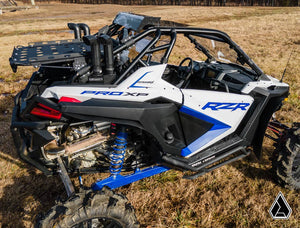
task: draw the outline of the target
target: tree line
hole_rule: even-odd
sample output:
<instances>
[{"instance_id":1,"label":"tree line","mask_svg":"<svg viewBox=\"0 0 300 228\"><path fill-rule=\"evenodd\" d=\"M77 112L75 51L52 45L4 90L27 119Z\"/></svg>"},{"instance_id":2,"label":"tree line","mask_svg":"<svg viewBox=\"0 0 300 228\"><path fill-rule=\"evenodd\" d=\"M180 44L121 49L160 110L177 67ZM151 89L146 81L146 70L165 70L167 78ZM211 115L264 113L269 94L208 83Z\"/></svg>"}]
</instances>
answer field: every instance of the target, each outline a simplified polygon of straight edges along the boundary
<instances>
[{"instance_id":1,"label":"tree line","mask_svg":"<svg viewBox=\"0 0 300 228\"><path fill-rule=\"evenodd\" d=\"M132 5L180 5L201 6L274 6L272 7L281 6L300 6L300 0L54 0L62 3L66 3L89 4L109 4ZM49 2L49 0L36 0L36 2ZM22 0L25 2L30 0Z\"/></svg>"}]
</instances>

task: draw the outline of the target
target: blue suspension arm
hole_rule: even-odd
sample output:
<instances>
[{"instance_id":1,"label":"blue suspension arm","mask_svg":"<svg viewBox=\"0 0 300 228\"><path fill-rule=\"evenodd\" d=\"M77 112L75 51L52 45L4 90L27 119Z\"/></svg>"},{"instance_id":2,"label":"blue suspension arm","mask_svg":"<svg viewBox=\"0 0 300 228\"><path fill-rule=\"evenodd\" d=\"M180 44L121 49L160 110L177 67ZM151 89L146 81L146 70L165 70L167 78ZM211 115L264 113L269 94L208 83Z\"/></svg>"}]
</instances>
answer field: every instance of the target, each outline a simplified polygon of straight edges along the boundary
<instances>
[{"instance_id":1,"label":"blue suspension arm","mask_svg":"<svg viewBox=\"0 0 300 228\"><path fill-rule=\"evenodd\" d=\"M162 166L151 166L153 167L146 168L142 170L138 169L132 174L127 175L123 176L119 174L115 175L113 175L105 179L97 181L92 185L92 189L95 191L100 190L105 186L109 187L111 189L115 189L120 187L140 180L149 177L169 170L169 168Z\"/></svg>"}]
</instances>

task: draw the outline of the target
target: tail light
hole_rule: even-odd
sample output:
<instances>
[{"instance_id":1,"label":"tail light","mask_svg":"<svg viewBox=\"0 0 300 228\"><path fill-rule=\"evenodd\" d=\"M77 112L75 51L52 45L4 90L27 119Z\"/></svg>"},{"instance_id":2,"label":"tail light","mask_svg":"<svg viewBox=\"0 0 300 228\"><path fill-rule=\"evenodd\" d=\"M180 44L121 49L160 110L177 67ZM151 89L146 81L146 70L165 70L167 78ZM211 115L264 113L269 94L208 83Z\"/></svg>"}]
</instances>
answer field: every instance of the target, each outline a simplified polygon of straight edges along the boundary
<instances>
[{"instance_id":1,"label":"tail light","mask_svg":"<svg viewBox=\"0 0 300 228\"><path fill-rule=\"evenodd\" d=\"M49 118L59 120L61 118L62 114L62 113L58 111L43 104L39 103L38 102L37 107L33 108L30 113L34 115Z\"/></svg>"},{"instance_id":2,"label":"tail light","mask_svg":"<svg viewBox=\"0 0 300 228\"><path fill-rule=\"evenodd\" d=\"M58 103L63 102L80 103L82 102L74 98L68 97L63 97L65 96L61 97L59 101L58 102Z\"/></svg>"}]
</instances>

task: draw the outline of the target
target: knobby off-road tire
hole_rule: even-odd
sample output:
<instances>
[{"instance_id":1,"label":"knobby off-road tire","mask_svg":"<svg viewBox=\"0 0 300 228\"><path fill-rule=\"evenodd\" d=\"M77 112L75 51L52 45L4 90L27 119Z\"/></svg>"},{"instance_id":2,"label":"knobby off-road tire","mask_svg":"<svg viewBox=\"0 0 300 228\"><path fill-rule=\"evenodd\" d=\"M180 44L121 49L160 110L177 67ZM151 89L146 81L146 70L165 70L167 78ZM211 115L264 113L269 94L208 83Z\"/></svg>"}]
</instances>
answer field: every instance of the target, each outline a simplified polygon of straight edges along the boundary
<instances>
[{"instance_id":1,"label":"knobby off-road tire","mask_svg":"<svg viewBox=\"0 0 300 228\"><path fill-rule=\"evenodd\" d=\"M48 228L53 227L57 228L82 227L130 227L134 228L139 227L133 208L130 204L125 196L118 194L116 194L105 188L102 191L96 192L90 190L82 193L79 193L69 199L63 203L59 203L50 209L50 210L43 218L39 218L35 226L37 228Z\"/></svg>"},{"instance_id":2,"label":"knobby off-road tire","mask_svg":"<svg viewBox=\"0 0 300 228\"><path fill-rule=\"evenodd\" d=\"M284 133L279 142L275 144L275 148L274 155L272 161L272 165L273 171L276 175L276 181L283 186L292 189L300 189L300 127L299 123L294 125L292 128Z\"/></svg>"}]
</instances>

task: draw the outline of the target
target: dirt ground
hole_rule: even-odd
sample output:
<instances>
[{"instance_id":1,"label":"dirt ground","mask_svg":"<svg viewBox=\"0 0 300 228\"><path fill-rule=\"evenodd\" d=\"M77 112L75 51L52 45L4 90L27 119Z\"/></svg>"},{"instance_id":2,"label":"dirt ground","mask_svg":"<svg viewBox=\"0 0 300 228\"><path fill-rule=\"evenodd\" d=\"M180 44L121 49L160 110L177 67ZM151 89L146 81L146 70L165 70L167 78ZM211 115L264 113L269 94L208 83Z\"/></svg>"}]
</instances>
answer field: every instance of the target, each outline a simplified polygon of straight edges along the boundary
<instances>
[{"instance_id":1,"label":"dirt ground","mask_svg":"<svg viewBox=\"0 0 300 228\"><path fill-rule=\"evenodd\" d=\"M53 3L49 5L38 5L38 8L25 11L10 12L0 15L0 132L0 227L32 227L36 217L39 213L47 211L55 202L58 196L64 193L63 185L57 177L46 177L38 171L21 161L18 157L13 145L12 138L9 131L11 113L13 105L13 96L23 88L35 69L28 67L19 68L17 73L12 74L8 60L15 45L25 45L29 42L48 40L68 39L74 37L67 29L67 22L82 22L88 24L94 33L104 25L110 24L116 14L121 11L131 12L160 17L165 20L175 21L193 26L211 28L223 30L231 36L261 68L266 73L280 79L288 59L292 54L284 79L290 86L290 96L277 116L282 121L289 124L294 121L300 122L300 8L225 7L216 8L210 7L141 6L99 5L82 5ZM163 174L140 181L118 190L126 195L135 208L141 227L300 227L300 207L299 192L283 188L274 183L272 178L270 157L274 148L268 141L263 148L264 155L260 162L251 157L242 161L238 161L224 167L220 168L193 181L182 179L182 173L174 171L169 171ZM284 194L293 211L289 220L273 220L269 215L268 211L279 191ZM95 175L83 178L87 186L100 176ZM179 58L183 55L188 55L182 43L182 47L174 58Z\"/></svg>"}]
</instances>

